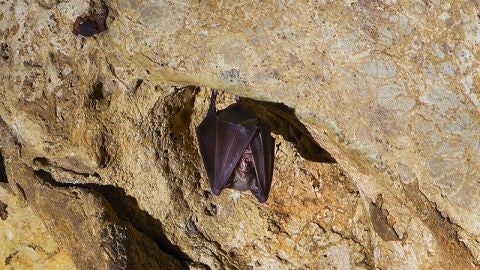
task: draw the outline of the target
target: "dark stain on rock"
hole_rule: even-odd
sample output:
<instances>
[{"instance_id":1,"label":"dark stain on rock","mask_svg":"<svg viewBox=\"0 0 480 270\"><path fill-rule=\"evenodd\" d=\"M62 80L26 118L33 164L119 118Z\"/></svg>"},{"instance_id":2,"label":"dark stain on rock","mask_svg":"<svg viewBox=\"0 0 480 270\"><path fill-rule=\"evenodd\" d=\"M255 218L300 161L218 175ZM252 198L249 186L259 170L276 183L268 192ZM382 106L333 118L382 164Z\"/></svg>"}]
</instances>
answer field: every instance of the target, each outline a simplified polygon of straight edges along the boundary
<instances>
[{"instance_id":1,"label":"dark stain on rock","mask_svg":"<svg viewBox=\"0 0 480 270\"><path fill-rule=\"evenodd\" d=\"M205 213L210 216L214 216L218 214L219 209L218 206L212 203L209 204L209 205L205 207Z\"/></svg>"},{"instance_id":2,"label":"dark stain on rock","mask_svg":"<svg viewBox=\"0 0 480 270\"><path fill-rule=\"evenodd\" d=\"M86 14L82 14L81 16L77 17L73 26L73 33L76 35L81 35L85 37L89 37L95 35L99 33L107 30L106 21L109 11L108 7L104 1L95 1L91 0L90 3L90 7Z\"/></svg>"},{"instance_id":3,"label":"dark stain on rock","mask_svg":"<svg viewBox=\"0 0 480 270\"><path fill-rule=\"evenodd\" d=\"M135 86L133 90L135 92L139 89L143 82L143 79L138 79L136 82Z\"/></svg>"},{"instance_id":4,"label":"dark stain on rock","mask_svg":"<svg viewBox=\"0 0 480 270\"><path fill-rule=\"evenodd\" d=\"M375 202L369 202L369 210L373 227L376 233L385 241L398 241L401 240L393 228L388 222L387 218L388 212L384 209L382 209L383 201L382 195L380 193L377 197Z\"/></svg>"},{"instance_id":5,"label":"dark stain on rock","mask_svg":"<svg viewBox=\"0 0 480 270\"><path fill-rule=\"evenodd\" d=\"M98 82L93 86L93 90L89 97L94 100L100 100L106 97L104 95L103 92L103 84L102 82Z\"/></svg>"},{"instance_id":6,"label":"dark stain on rock","mask_svg":"<svg viewBox=\"0 0 480 270\"><path fill-rule=\"evenodd\" d=\"M473 264L476 260L474 256L471 252L459 238L458 232L461 231L461 227L451 222L448 217L444 217L440 211L437 208L435 203L428 200L428 198L421 192L417 181L404 186L407 197L417 207L417 213L421 213L421 220L426 225L441 248L440 252L444 269L477 269L478 265L474 266Z\"/></svg>"},{"instance_id":7,"label":"dark stain on rock","mask_svg":"<svg viewBox=\"0 0 480 270\"><path fill-rule=\"evenodd\" d=\"M4 161L4 159L0 151L0 183L8 183L8 178L6 172L6 167Z\"/></svg>"},{"instance_id":8,"label":"dark stain on rock","mask_svg":"<svg viewBox=\"0 0 480 270\"><path fill-rule=\"evenodd\" d=\"M4 59L6 60L9 59L10 55L10 49L8 44L6 43L1 43L0 46L0 56Z\"/></svg>"},{"instance_id":9,"label":"dark stain on rock","mask_svg":"<svg viewBox=\"0 0 480 270\"><path fill-rule=\"evenodd\" d=\"M281 228L278 220L270 219L267 220L268 224L268 231L272 232L274 234L279 234L281 230Z\"/></svg>"},{"instance_id":10,"label":"dark stain on rock","mask_svg":"<svg viewBox=\"0 0 480 270\"><path fill-rule=\"evenodd\" d=\"M33 160L33 164L36 166L42 167L46 166L50 166L51 165L49 160L47 158L43 157L35 157Z\"/></svg>"},{"instance_id":11,"label":"dark stain on rock","mask_svg":"<svg viewBox=\"0 0 480 270\"><path fill-rule=\"evenodd\" d=\"M27 198L25 190L20 184L16 183L15 184L15 185L17 188L24 201L27 201Z\"/></svg>"},{"instance_id":12,"label":"dark stain on rock","mask_svg":"<svg viewBox=\"0 0 480 270\"><path fill-rule=\"evenodd\" d=\"M106 92L103 82L99 81L92 86L92 90L88 97L86 101L86 105L90 108L99 111L103 111L109 108L110 104L110 97L109 99L110 94Z\"/></svg>"},{"instance_id":13,"label":"dark stain on rock","mask_svg":"<svg viewBox=\"0 0 480 270\"><path fill-rule=\"evenodd\" d=\"M6 210L7 208L7 204L6 204L1 201L0 202L0 219L5 220L7 219L8 215L8 211Z\"/></svg>"},{"instance_id":14,"label":"dark stain on rock","mask_svg":"<svg viewBox=\"0 0 480 270\"><path fill-rule=\"evenodd\" d=\"M5 259L5 265L9 265L11 261L19 252L17 249L16 251L15 251L7 256Z\"/></svg>"}]
</instances>

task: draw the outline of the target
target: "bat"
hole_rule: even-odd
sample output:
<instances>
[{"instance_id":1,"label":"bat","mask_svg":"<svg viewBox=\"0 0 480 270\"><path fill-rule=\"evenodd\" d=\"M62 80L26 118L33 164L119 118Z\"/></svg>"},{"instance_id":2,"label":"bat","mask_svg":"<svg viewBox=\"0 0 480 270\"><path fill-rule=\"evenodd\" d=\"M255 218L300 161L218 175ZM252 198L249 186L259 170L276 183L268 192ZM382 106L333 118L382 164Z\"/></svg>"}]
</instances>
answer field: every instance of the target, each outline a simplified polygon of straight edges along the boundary
<instances>
[{"instance_id":1,"label":"bat","mask_svg":"<svg viewBox=\"0 0 480 270\"><path fill-rule=\"evenodd\" d=\"M274 156L274 139L270 133L270 126L242 104L238 97L236 103L230 105L225 109L217 111L215 103L218 90L212 90L209 109L205 117L196 129L200 152L209 181L212 193L219 195L223 189L230 188L241 191L250 190L261 203L265 202L268 198L272 180Z\"/></svg>"}]
</instances>

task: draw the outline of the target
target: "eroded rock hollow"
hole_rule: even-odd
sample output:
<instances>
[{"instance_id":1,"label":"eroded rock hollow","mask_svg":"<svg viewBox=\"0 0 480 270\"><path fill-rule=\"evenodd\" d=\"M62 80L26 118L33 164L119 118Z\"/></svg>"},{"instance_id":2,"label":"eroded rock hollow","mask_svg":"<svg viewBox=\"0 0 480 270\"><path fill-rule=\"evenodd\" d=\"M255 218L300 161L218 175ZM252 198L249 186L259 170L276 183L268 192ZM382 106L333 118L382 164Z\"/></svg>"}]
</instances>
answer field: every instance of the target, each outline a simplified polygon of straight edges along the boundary
<instances>
[{"instance_id":1,"label":"eroded rock hollow","mask_svg":"<svg viewBox=\"0 0 480 270\"><path fill-rule=\"evenodd\" d=\"M358 269L474 269L480 267L480 145L479 59L480 25L478 1L292 1L209 1L39 0L35 1L0 1L0 226L7 245L0 247L0 263L8 267L40 266L85 269ZM243 103L271 125L276 142L273 182L269 200L261 205L251 193L226 190L219 196L212 195L199 153L195 128L207 112L211 88L219 89L218 108L223 108L234 102L237 94ZM35 233L24 234L25 225L30 223Z\"/></svg>"}]
</instances>

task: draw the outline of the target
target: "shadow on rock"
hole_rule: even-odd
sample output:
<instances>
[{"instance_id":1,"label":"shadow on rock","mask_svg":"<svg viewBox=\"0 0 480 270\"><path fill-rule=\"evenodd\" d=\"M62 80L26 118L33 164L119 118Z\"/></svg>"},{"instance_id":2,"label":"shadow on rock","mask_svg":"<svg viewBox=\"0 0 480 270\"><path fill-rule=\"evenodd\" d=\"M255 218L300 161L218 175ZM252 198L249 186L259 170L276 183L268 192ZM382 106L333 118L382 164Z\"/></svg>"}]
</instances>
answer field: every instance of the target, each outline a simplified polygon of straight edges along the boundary
<instances>
[{"instance_id":1,"label":"shadow on rock","mask_svg":"<svg viewBox=\"0 0 480 270\"><path fill-rule=\"evenodd\" d=\"M143 234L150 239L154 241L160 250L180 261L186 262L190 262L191 260L186 254L181 251L179 247L171 243L165 235L163 228L163 224L158 220L153 217L146 211L139 208L136 198L126 194L126 192L121 188L111 185L102 185L89 183L85 184L74 184L57 182L50 173L41 169L34 171L35 175L36 175L52 186L68 188L69 187L75 187L93 191L102 195L104 199L108 202L110 206L114 211L117 217L124 222L132 225L135 230Z\"/></svg>"},{"instance_id":2,"label":"shadow on rock","mask_svg":"<svg viewBox=\"0 0 480 270\"><path fill-rule=\"evenodd\" d=\"M6 170L5 166L4 159L1 152L0 153L0 183L8 183L8 179L7 177Z\"/></svg>"},{"instance_id":3,"label":"shadow on rock","mask_svg":"<svg viewBox=\"0 0 480 270\"><path fill-rule=\"evenodd\" d=\"M306 159L311 161L325 163L336 163L335 159L315 141L307 129L298 119L295 115L294 109L290 108L282 103L277 103L255 100L247 98L241 98L242 103L254 112L271 126L272 132L283 136L284 139L294 144L301 156Z\"/></svg>"}]
</instances>

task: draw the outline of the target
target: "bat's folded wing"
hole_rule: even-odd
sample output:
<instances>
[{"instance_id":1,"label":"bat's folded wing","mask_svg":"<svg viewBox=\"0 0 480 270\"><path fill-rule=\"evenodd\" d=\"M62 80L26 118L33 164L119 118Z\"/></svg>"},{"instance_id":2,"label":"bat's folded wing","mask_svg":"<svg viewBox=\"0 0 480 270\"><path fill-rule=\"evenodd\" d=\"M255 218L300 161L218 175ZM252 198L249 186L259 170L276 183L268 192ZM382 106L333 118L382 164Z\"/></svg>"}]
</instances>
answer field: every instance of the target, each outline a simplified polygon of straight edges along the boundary
<instances>
[{"instance_id":1,"label":"bat's folded wing","mask_svg":"<svg viewBox=\"0 0 480 270\"><path fill-rule=\"evenodd\" d=\"M217 195L227 186L231 176L247 147L250 145L255 167L256 180L255 185L251 190L260 202L264 202L268 199L272 178L273 170L274 148L274 139L270 134L270 128L268 124L262 120L240 103L236 103L231 105L222 111L216 112L214 106L196 129L200 150L209 180L212 192Z\"/></svg>"},{"instance_id":2,"label":"bat's folded wing","mask_svg":"<svg viewBox=\"0 0 480 270\"><path fill-rule=\"evenodd\" d=\"M256 174L256 179L255 188L252 189L252 193L256 196L259 201L263 203L267 200L271 185L273 172L274 150L274 146L275 140L270 134L270 129L269 125L265 122L259 118L258 129L258 135L253 138L250 144L254 161Z\"/></svg>"},{"instance_id":3,"label":"bat's folded wing","mask_svg":"<svg viewBox=\"0 0 480 270\"><path fill-rule=\"evenodd\" d=\"M256 130L253 125L246 125L243 123L232 122L227 115L219 115L213 114L206 117L196 129L200 151L207 173L212 191L215 195L219 195L222 190L226 187L231 176L241 157L255 134ZM232 107L230 110L238 109L238 107Z\"/></svg>"},{"instance_id":4,"label":"bat's folded wing","mask_svg":"<svg viewBox=\"0 0 480 270\"><path fill-rule=\"evenodd\" d=\"M215 175L215 166L216 132L216 114L214 113L206 116L196 129L197 136L201 155L202 157L207 175L211 182Z\"/></svg>"},{"instance_id":5,"label":"bat's folded wing","mask_svg":"<svg viewBox=\"0 0 480 270\"><path fill-rule=\"evenodd\" d=\"M215 155L215 174L214 179L211 179L211 184L212 192L217 195L226 187L231 176L244 152L255 134L255 129L249 129L242 125L219 118L216 123L217 137Z\"/></svg>"}]
</instances>

